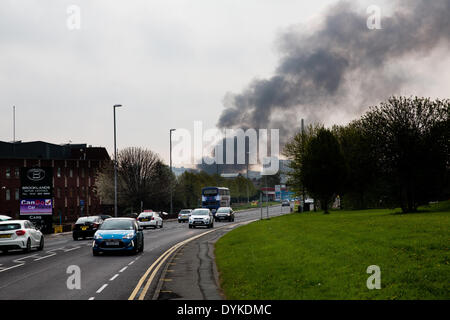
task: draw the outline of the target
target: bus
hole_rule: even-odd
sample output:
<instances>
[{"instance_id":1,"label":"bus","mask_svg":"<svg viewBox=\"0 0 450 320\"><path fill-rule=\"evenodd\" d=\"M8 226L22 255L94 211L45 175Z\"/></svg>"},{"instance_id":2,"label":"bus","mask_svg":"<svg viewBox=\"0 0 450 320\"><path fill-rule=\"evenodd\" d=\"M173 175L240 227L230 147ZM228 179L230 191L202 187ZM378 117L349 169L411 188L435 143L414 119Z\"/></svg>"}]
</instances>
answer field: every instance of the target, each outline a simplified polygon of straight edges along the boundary
<instances>
[{"instance_id":1,"label":"bus","mask_svg":"<svg viewBox=\"0 0 450 320\"><path fill-rule=\"evenodd\" d=\"M230 192L228 188L220 187L206 187L202 189L202 208L207 208L211 210L214 215L219 207L230 207L231 203L231 199Z\"/></svg>"}]
</instances>

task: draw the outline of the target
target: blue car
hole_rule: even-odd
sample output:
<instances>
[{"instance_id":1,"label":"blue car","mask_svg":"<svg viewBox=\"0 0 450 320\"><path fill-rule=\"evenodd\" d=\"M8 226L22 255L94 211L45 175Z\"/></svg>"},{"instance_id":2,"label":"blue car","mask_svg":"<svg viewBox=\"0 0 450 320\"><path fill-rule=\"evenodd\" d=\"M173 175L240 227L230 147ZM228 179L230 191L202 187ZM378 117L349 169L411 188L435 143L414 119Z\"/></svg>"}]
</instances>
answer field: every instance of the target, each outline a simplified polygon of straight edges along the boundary
<instances>
[{"instance_id":1,"label":"blue car","mask_svg":"<svg viewBox=\"0 0 450 320\"><path fill-rule=\"evenodd\" d=\"M101 226L94 235L93 250L93 255L96 256L103 252L114 252L121 251L135 254L144 250L144 240L143 229L139 227L135 219L129 218L110 218L105 220Z\"/></svg>"}]
</instances>

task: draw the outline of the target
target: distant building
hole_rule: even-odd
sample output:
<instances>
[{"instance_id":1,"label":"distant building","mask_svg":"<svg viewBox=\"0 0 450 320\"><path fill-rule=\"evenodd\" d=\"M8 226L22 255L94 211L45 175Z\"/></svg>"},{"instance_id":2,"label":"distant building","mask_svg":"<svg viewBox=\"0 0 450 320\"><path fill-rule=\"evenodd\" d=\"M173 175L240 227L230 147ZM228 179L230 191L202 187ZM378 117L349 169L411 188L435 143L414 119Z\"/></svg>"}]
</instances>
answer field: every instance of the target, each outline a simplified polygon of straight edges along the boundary
<instances>
[{"instance_id":1,"label":"distant building","mask_svg":"<svg viewBox=\"0 0 450 320\"><path fill-rule=\"evenodd\" d=\"M183 173L188 172L197 172L198 170L190 168L180 167L181 168L173 167L172 166L172 171L175 175L177 177L182 175Z\"/></svg>"},{"instance_id":2,"label":"distant building","mask_svg":"<svg viewBox=\"0 0 450 320\"><path fill-rule=\"evenodd\" d=\"M89 147L85 144L72 144L58 145L40 141L30 142L0 142L0 214L10 215L14 218L20 218L20 189L21 185L20 172L21 168L53 168L53 211L52 218L55 223L61 218L61 222L73 222L81 215L90 215L102 213L102 205L94 190L96 172L105 161L111 161L106 149L102 147Z\"/></svg>"}]
</instances>

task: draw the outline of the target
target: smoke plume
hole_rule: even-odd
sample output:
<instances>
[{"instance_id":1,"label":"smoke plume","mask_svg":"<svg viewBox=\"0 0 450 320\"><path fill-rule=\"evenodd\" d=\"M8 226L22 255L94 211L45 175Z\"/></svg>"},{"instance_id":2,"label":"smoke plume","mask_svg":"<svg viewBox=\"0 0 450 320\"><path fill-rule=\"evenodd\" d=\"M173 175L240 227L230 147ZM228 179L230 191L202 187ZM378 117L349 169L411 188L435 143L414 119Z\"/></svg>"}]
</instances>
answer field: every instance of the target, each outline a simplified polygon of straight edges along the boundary
<instances>
[{"instance_id":1,"label":"smoke plume","mask_svg":"<svg viewBox=\"0 0 450 320\"><path fill-rule=\"evenodd\" d=\"M293 28L281 35L279 40L281 57L273 76L268 79L258 79L253 81L239 94L228 93L223 101L225 106L218 123L218 128L278 128L282 129L280 137L299 128L299 118L305 118L309 122L319 121L325 123L335 117L357 117L370 105L377 104L391 95L398 93L409 80L405 73L396 72L396 63L405 59L419 59L429 55L430 51L442 45L448 45L450 37L450 0L405 0L397 2L392 14L388 16L381 16L381 30L372 30L367 27L368 14L365 8L358 8L353 2L341 1L326 11L323 20L315 31L309 33Z\"/></svg>"}]
</instances>

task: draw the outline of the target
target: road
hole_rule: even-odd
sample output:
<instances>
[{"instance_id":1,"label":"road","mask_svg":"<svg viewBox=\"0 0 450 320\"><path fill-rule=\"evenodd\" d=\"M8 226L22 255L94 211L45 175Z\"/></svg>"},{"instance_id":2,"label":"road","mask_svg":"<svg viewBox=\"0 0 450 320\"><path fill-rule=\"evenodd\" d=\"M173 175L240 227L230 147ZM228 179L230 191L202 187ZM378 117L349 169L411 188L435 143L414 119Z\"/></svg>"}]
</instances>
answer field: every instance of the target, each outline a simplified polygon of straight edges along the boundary
<instances>
[{"instance_id":1,"label":"road","mask_svg":"<svg viewBox=\"0 0 450 320\"><path fill-rule=\"evenodd\" d=\"M43 251L33 251L29 253L23 253L19 251L12 251L5 254L0 253L0 300L12 299L23 300L27 299L40 300L128 300L134 291L136 299L140 297L147 299L151 298L155 289L158 275L156 273L154 281L150 283L145 275L151 276L149 267L162 260L164 254L171 248L190 238L212 230L203 228L189 229L187 223L179 223L175 221L165 221L163 229L148 229L144 231L144 252L137 255L102 255L95 258L92 254L92 239L74 241L71 234L63 234L47 236L45 242L45 247ZM236 213L235 223L259 219L261 214L259 208ZM67 284L69 278L73 273L70 268L79 268L81 277L81 287L69 289ZM274 206L269 209L269 216L276 216L281 214L281 206ZM216 222L213 231L225 226L229 222ZM285 207L282 213L286 213L290 210ZM264 218L267 214L265 208L263 208ZM149 282L148 288L144 289L144 285ZM141 279L141 286L137 285Z\"/></svg>"}]
</instances>

